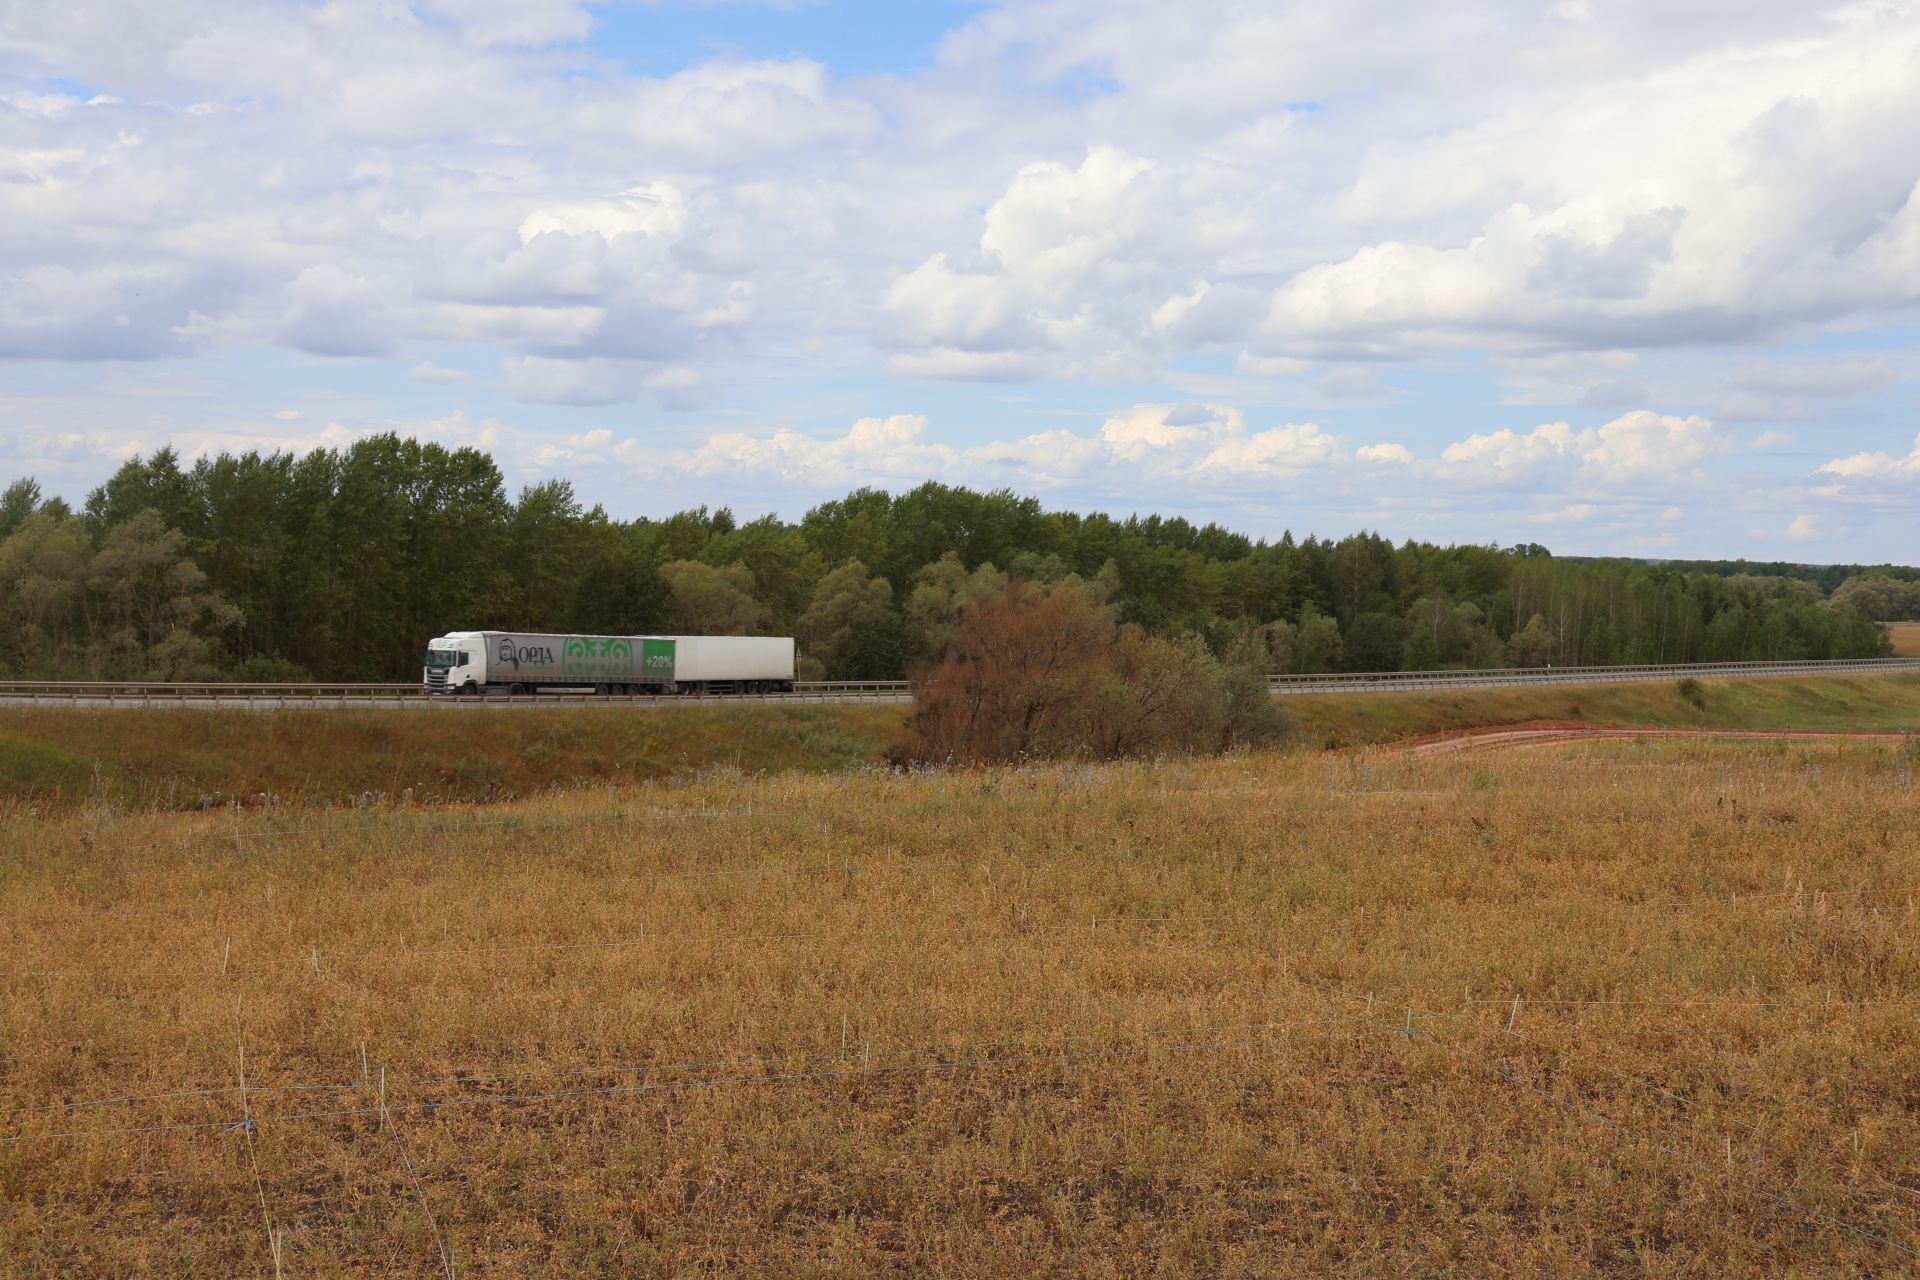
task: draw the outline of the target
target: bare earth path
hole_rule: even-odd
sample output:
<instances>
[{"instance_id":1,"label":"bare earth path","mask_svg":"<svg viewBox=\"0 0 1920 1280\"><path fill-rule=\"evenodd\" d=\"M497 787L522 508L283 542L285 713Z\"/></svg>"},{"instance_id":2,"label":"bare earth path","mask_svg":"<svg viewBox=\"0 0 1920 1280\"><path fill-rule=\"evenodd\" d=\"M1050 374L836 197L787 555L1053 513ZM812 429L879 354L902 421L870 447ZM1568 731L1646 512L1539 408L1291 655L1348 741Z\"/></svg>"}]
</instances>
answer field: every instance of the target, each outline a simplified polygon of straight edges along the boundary
<instances>
[{"instance_id":1,"label":"bare earth path","mask_svg":"<svg viewBox=\"0 0 1920 1280\"><path fill-rule=\"evenodd\" d=\"M1449 732L1404 743L1398 749L1414 754L1478 752L1609 739L1676 738L1864 741L1869 740L1899 741L1915 735L1892 730L1872 731L1747 730L1714 728L1601 726L1572 722L1537 721L1520 724Z\"/></svg>"}]
</instances>

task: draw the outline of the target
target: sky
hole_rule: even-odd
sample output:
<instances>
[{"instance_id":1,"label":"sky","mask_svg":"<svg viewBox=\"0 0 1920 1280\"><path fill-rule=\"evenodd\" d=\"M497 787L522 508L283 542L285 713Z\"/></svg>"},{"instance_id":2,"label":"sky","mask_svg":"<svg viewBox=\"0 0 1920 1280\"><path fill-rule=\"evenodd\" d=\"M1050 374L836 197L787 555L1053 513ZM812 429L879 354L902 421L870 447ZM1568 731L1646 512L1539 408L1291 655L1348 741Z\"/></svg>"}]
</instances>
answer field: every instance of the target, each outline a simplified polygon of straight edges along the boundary
<instances>
[{"instance_id":1,"label":"sky","mask_svg":"<svg viewBox=\"0 0 1920 1280\"><path fill-rule=\"evenodd\" d=\"M1920 562L1920 0L1561 0L1557 3L1225 0L911 0L336 0L0 1L0 480L25 475L75 501L131 455L333 447L384 430L492 451L512 487L559 477L621 519L706 505L788 516L863 484L899 491L928 479L1037 495L1051 508L1188 515L1261 536L1375 530L1396 540L1544 545L1564 554Z\"/></svg>"}]
</instances>

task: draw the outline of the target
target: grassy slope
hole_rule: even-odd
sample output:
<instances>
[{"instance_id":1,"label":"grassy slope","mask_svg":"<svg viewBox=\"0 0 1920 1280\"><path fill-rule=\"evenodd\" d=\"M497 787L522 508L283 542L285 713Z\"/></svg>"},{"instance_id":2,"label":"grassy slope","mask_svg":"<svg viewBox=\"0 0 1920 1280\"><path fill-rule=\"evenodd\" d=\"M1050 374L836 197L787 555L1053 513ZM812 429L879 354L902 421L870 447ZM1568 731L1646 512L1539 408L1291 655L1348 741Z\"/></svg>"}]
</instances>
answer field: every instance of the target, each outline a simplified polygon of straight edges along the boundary
<instances>
[{"instance_id":1,"label":"grassy slope","mask_svg":"<svg viewBox=\"0 0 1920 1280\"><path fill-rule=\"evenodd\" d=\"M1829 730L1920 729L1920 676L1896 675L1797 679L1703 681L1705 709L1697 709L1679 696L1675 682L1522 687L1408 693L1304 696L1289 702L1303 737L1312 742L1358 743L1384 741L1481 726L1552 720L1635 726Z\"/></svg>"},{"instance_id":2,"label":"grassy slope","mask_svg":"<svg viewBox=\"0 0 1920 1280\"><path fill-rule=\"evenodd\" d=\"M290 803L342 802L361 796L435 802L501 799L584 783L653 780L724 765L748 772L839 769L871 759L900 723L902 709L891 705L462 712L424 710L280 711L0 709L0 802L51 809L69 808L95 797L141 807L184 808L271 796Z\"/></svg>"},{"instance_id":3,"label":"grassy slope","mask_svg":"<svg viewBox=\"0 0 1920 1280\"><path fill-rule=\"evenodd\" d=\"M1901 656L1920 656L1920 622L1900 622L1889 625L1895 653Z\"/></svg>"},{"instance_id":4,"label":"grassy slope","mask_svg":"<svg viewBox=\"0 0 1920 1280\"><path fill-rule=\"evenodd\" d=\"M751 772L836 770L875 760L902 722L898 706L786 707L744 706L442 714L430 711L110 711L0 707L0 807L65 811L96 797L141 808L179 809L272 797L296 805L410 798L423 803L510 799L560 787L663 779L721 765ZM1548 719L1622 725L1827 729L1920 729L1920 675L1705 683L1706 710L1687 705L1671 682L1307 697L1290 700L1301 742L1311 745L1379 742L1456 729Z\"/></svg>"}]
</instances>

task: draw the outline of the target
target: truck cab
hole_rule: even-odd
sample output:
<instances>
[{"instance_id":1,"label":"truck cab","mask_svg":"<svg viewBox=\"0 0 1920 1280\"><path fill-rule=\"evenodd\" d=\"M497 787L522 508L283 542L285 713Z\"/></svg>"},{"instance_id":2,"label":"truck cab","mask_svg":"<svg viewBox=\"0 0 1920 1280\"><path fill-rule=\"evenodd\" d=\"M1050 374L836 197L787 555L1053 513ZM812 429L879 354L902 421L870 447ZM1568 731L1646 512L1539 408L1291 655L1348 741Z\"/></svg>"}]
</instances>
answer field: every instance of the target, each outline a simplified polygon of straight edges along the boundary
<instances>
[{"instance_id":1,"label":"truck cab","mask_svg":"<svg viewBox=\"0 0 1920 1280\"><path fill-rule=\"evenodd\" d=\"M484 639L480 633L448 633L429 641L423 675L423 688L429 694L471 691L478 691L486 682Z\"/></svg>"}]
</instances>

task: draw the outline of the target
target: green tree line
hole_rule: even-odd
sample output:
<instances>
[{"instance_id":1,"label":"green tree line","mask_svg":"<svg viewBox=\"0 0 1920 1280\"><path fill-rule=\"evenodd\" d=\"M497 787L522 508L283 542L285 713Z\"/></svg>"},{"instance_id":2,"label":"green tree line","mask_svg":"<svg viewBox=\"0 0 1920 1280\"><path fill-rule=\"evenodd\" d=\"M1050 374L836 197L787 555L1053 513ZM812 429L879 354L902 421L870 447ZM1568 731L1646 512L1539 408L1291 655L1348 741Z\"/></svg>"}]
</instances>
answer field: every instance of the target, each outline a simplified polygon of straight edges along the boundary
<instances>
[{"instance_id":1,"label":"green tree line","mask_svg":"<svg viewBox=\"0 0 1920 1280\"><path fill-rule=\"evenodd\" d=\"M1125 625L1195 643L1239 666L1283 672L1863 657L1887 650L1879 621L1916 606L1906 572L1844 574L1828 588L1802 574L1693 572L1635 561L1558 559L1539 546L1396 544L1374 533L1268 541L1179 518L1046 511L1035 498L927 483L899 495L863 488L786 521L772 516L741 522L724 506L623 522L581 502L565 479L509 490L488 454L387 434L308 453L226 453L186 463L171 448L126 461L75 511L25 478L0 493L0 673L13 678L406 680L417 673L427 638L456 628L602 633L791 634L800 639L806 677L889 679L945 652L965 607L999 595L1009 580L1077 584Z\"/></svg>"}]
</instances>

